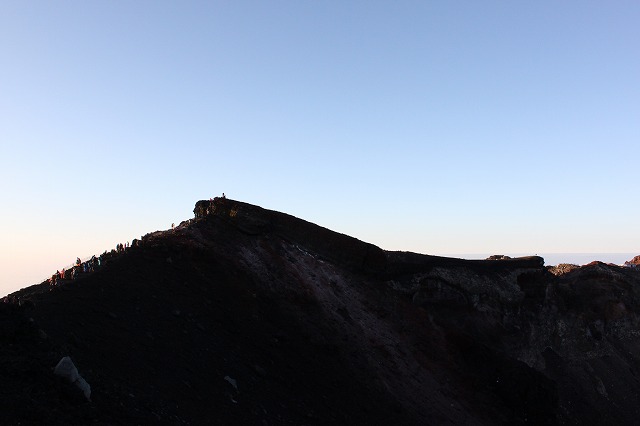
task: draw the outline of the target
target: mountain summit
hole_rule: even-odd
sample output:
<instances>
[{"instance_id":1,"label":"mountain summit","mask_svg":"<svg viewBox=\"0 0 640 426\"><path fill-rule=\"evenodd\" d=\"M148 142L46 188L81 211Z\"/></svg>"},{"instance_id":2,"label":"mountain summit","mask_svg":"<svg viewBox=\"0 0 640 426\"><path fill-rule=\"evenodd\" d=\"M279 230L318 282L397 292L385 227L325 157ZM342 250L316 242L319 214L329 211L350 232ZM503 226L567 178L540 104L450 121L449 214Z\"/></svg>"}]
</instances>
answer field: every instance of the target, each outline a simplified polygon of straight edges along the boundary
<instances>
[{"instance_id":1,"label":"mountain summit","mask_svg":"<svg viewBox=\"0 0 640 426\"><path fill-rule=\"evenodd\" d=\"M225 198L196 202L195 217L170 230L148 234L128 248L103 255L100 264L51 286L46 282L11 294L0 306L0 403L5 424L168 424L175 425L224 424L299 425L336 424L458 425L533 424L635 424L640 413L640 270L596 263L551 274L540 257L510 258L499 256L477 261L389 251L283 213ZM75 381L55 376L54 367L73 362ZM78 375L90 386L90 397L78 388Z\"/></svg>"}]
</instances>

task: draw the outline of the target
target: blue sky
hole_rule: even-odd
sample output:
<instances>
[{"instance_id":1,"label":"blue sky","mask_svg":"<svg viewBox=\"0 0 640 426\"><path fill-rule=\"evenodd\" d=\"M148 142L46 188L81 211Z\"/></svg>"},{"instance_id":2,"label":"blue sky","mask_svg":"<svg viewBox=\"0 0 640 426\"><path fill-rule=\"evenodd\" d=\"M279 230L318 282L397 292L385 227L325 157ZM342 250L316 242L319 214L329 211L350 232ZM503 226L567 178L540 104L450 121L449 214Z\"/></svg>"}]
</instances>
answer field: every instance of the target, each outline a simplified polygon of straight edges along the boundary
<instances>
[{"instance_id":1,"label":"blue sky","mask_svg":"<svg viewBox=\"0 0 640 426\"><path fill-rule=\"evenodd\" d=\"M640 253L637 150L640 139L640 4L636 1L535 1L237 1L138 1L3 1L0 7L0 137L2 196L0 261L2 294L37 282L79 257L85 257L191 217L194 201L225 193L230 197L288 213L389 249L430 253L550 253L559 252Z\"/></svg>"}]
</instances>

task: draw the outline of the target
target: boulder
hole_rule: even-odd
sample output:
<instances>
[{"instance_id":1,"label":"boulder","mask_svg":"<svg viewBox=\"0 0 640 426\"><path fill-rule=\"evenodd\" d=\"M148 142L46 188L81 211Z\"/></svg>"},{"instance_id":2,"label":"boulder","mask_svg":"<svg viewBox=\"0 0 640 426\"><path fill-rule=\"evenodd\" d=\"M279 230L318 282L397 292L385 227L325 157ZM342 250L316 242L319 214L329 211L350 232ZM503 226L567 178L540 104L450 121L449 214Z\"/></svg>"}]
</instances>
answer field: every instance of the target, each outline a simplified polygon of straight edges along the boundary
<instances>
[{"instance_id":1,"label":"boulder","mask_svg":"<svg viewBox=\"0 0 640 426\"><path fill-rule=\"evenodd\" d=\"M85 398L89 401L91 401L91 390L90 386L80 375L76 367L69 356L64 356L58 363L54 369L54 374L67 380L71 383L75 384L82 392Z\"/></svg>"}]
</instances>

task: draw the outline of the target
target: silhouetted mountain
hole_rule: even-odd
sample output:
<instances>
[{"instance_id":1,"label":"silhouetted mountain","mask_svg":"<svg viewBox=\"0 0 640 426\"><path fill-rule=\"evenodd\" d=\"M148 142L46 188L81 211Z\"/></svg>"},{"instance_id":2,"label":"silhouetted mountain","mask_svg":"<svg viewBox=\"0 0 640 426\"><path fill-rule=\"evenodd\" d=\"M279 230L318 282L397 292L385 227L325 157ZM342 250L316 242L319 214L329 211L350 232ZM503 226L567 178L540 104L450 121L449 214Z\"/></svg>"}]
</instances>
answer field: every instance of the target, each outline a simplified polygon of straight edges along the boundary
<instances>
[{"instance_id":1,"label":"silhouetted mountain","mask_svg":"<svg viewBox=\"0 0 640 426\"><path fill-rule=\"evenodd\" d=\"M104 255L100 266L51 288L47 282L11 294L0 306L1 423L6 424L176 424L320 425L325 424L435 425L448 424L635 424L640 410L640 270L597 263L550 272L539 257L474 261L389 251L285 214L225 198L196 203L196 217L169 231L150 233L123 252ZM53 368L68 355L91 388L91 402L72 384L53 374Z\"/></svg>"}]
</instances>

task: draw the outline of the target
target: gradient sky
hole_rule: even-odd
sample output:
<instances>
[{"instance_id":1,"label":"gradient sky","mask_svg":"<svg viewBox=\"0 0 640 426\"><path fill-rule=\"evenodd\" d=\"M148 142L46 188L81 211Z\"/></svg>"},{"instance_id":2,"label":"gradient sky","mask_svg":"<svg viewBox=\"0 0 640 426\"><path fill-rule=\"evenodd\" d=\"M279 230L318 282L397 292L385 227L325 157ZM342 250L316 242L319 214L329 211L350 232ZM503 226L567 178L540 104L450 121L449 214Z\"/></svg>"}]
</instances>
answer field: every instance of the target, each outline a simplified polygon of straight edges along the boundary
<instances>
[{"instance_id":1,"label":"gradient sky","mask_svg":"<svg viewBox=\"0 0 640 426\"><path fill-rule=\"evenodd\" d=\"M0 173L1 197L0 294L39 282L72 262L190 218L195 201L226 193L229 197L288 213L389 249L435 254L448 253L640 252L640 199L638 195L640 122L640 1L627 1L309 1L1 1L0 6Z\"/></svg>"}]
</instances>

